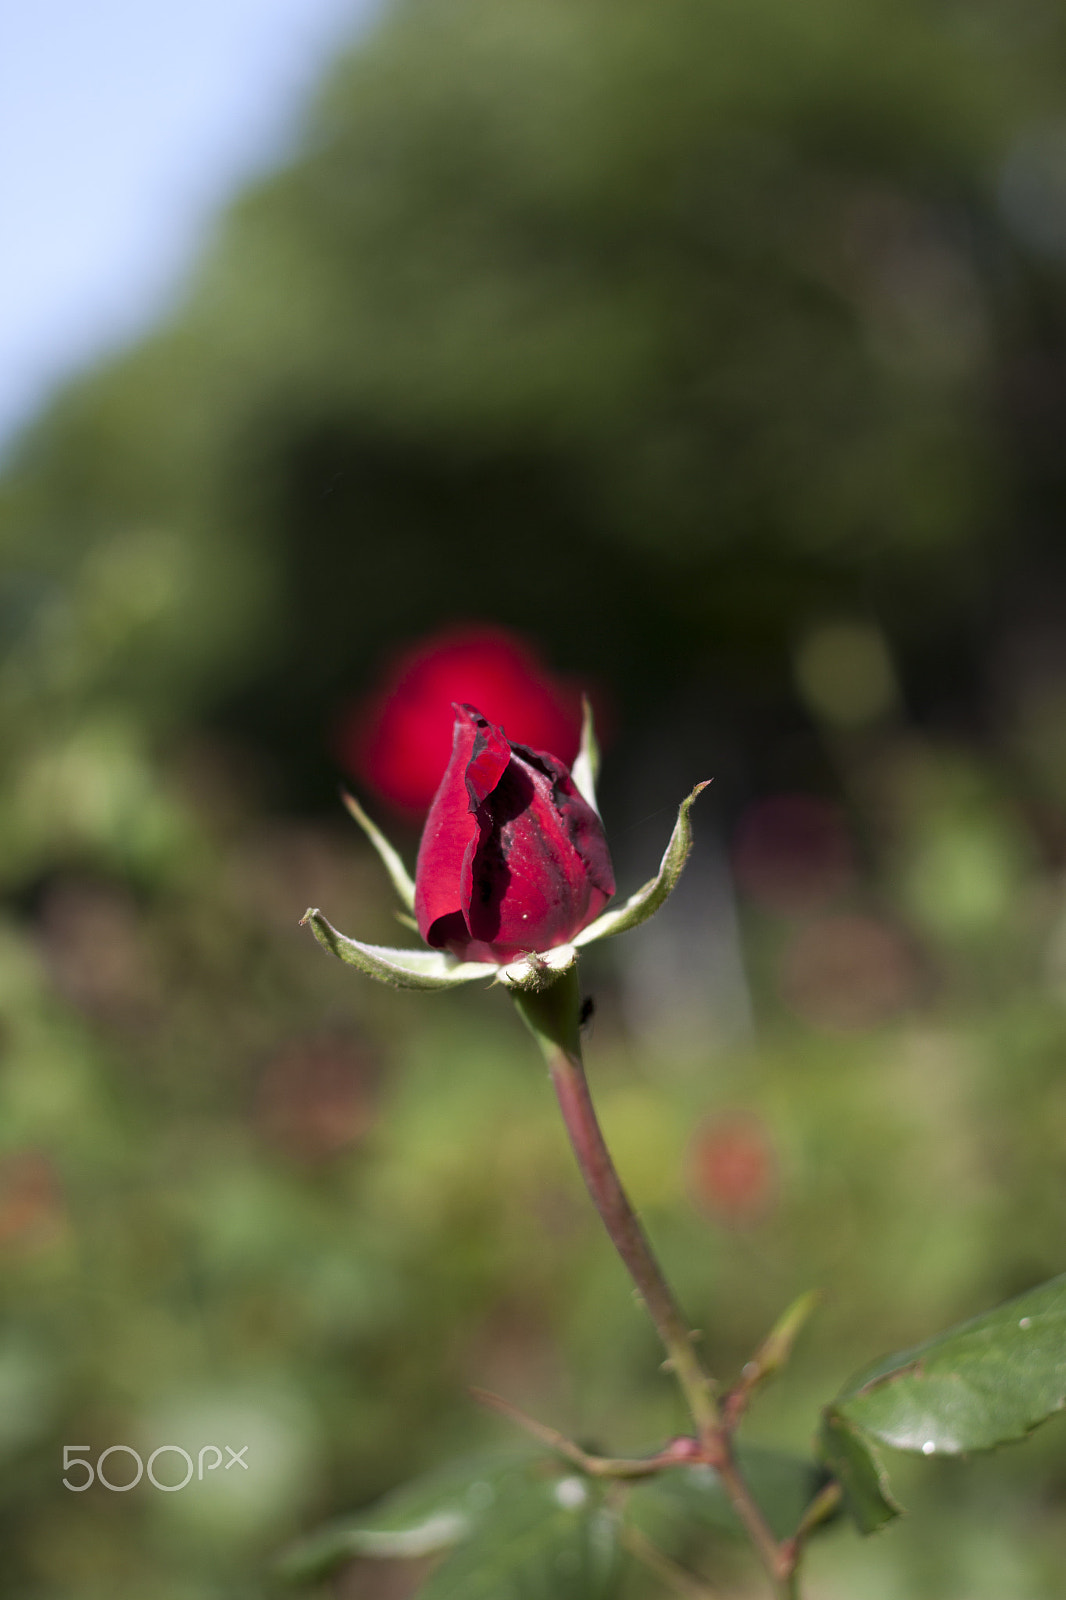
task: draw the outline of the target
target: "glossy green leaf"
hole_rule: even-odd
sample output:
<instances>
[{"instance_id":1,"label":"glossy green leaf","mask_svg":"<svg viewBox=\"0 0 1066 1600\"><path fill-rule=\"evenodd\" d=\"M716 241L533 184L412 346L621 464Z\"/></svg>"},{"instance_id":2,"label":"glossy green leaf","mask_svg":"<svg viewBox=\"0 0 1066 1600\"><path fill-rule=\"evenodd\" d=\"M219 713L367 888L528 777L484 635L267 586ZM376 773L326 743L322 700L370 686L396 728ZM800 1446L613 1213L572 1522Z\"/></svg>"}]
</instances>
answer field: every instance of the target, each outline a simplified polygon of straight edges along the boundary
<instances>
[{"instance_id":1,"label":"glossy green leaf","mask_svg":"<svg viewBox=\"0 0 1066 1600\"><path fill-rule=\"evenodd\" d=\"M892 1355L853 1377L835 1401L835 1410L865 1434L895 1448L930 1455L988 1449L1020 1438L1066 1405L1066 1278L1065 1274L909 1350Z\"/></svg>"},{"instance_id":2,"label":"glossy green leaf","mask_svg":"<svg viewBox=\"0 0 1066 1600\"><path fill-rule=\"evenodd\" d=\"M699 1465L669 1470L634 1485L627 1504L626 1517L663 1548L675 1548L701 1529L709 1529L733 1536L746 1537L718 1475L708 1466ZM737 1450L740 1466L776 1537L785 1539L795 1531L807 1506L826 1480L827 1472L814 1462L755 1446L742 1446Z\"/></svg>"},{"instance_id":3,"label":"glossy green leaf","mask_svg":"<svg viewBox=\"0 0 1066 1600\"><path fill-rule=\"evenodd\" d=\"M320 944L347 964L353 965L365 974L392 987L428 990L444 990L475 981L497 978L500 968L490 963L461 963L442 951L380 947L352 939L336 930L318 910L310 908L300 922L309 926Z\"/></svg>"},{"instance_id":4,"label":"glossy green leaf","mask_svg":"<svg viewBox=\"0 0 1066 1600\"><path fill-rule=\"evenodd\" d=\"M617 1514L608 1507L601 1485L578 1473L559 1474L552 1463L542 1460L500 1482L494 1505L489 1508L473 1536L463 1542L418 1591L418 1600L607 1600L615 1594L620 1573Z\"/></svg>"},{"instance_id":5,"label":"glossy green leaf","mask_svg":"<svg viewBox=\"0 0 1066 1600\"><path fill-rule=\"evenodd\" d=\"M692 846L690 811L697 796L708 784L708 780L697 785L681 804L676 822L656 876L641 887L622 905L608 910L576 936L572 943L580 947L596 940L629 930L651 917L666 900L677 884Z\"/></svg>"},{"instance_id":6,"label":"glossy green leaf","mask_svg":"<svg viewBox=\"0 0 1066 1600\"><path fill-rule=\"evenodd\" d=\"M873 1533L900 1514L901 1509L890 1493L886 1474L871 1444L846 1417L830 1406L823 1417L820 1441L823 1458L829 1470L840 1485L846 1508L863 1534Z\"/></svg>"},{"instance_id":7,"label":"glossy green leaf","mask_svg":"<svg viewBox=\"0 0 1066 1600\"><path fill-rule=\"evenodd\" d=\"M524 1484L533 1458L526 1452L495 1452L465 1458L403 1485L358 1515L341 1518L304 1539L285 1555L279 1567L280 1576L294 1584L320 1579L355 1557L411 1558L443 1551L470 1537L491 1511L513 1477Z\"/></svg>"}]
</instances>

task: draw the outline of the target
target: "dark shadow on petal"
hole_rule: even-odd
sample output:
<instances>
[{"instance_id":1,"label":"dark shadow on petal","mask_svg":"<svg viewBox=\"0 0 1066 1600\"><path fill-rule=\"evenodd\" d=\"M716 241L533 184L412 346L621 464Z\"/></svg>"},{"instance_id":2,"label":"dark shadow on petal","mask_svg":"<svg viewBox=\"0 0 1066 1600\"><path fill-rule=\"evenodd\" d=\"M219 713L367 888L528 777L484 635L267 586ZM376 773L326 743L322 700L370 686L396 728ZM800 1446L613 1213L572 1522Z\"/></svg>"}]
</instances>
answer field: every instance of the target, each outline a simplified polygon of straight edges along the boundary
<instances>
[{"instance_id":1,"label":"dark shadow on petal","mask_svg":"<svg viewBox=\"0 0 1066 1600\"><path fill-rule=\"evenodd\" d=\"M530 807L536 795L532 780L519 762L512 759L492 794L479 808L477 814L481 839L473 861L470 900L467 910L467 919L472 935L478 940L491 942L499 932L502 906L512 875L507 863L504 829Z\"/></svg>"},{"instance_id":2,"label":"dark shadow on petal","mask_svg":"<svg viewBox=\"0 0 1066 1600\"><path fill-rule=\"evenodd\" d=\"M425 935L426 943L436 949L447 949L452 946L464 946L470 940L470 932L461 912L457 911L437 918L430 926Z\"/></svg>"}]
</instances>

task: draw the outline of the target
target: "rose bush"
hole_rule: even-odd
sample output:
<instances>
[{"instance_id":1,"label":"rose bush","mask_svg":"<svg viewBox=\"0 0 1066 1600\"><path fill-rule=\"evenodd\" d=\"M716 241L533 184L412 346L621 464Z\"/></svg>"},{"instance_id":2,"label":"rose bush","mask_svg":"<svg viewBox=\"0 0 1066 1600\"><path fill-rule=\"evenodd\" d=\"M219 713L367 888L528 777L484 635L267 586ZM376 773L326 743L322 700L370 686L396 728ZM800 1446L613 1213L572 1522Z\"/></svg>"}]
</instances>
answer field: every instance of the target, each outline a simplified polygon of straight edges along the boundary
<instances>
[{"instance_id":1,"label":"rose bush","mask_svg":"<svg viewBox=\"0 0 1066 1600\"><path fill-rule=\"evenodd\" d=\"M430 947L448 950L462 960L504 963L568 943L599 914L616 890L609 853L599 816L581 795L568 768L554 756L509 742L503 731L468 704L456 705L451 759L432 802L423 833L416 866L414 908L420 934Z\"/></svg>"}]
</instances>

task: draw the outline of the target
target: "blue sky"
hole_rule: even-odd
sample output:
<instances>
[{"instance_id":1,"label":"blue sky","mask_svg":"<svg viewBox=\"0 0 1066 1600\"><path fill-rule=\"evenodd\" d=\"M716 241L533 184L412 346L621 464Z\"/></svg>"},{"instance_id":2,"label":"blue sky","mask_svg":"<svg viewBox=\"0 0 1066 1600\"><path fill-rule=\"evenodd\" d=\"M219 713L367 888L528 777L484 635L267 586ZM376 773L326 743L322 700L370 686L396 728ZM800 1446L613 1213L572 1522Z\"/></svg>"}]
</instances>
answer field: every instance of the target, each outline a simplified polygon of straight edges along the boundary
<instances>
[{"instance_id":1,"label":"blue sky","mask_svg":"<svg viewBox=\"0 0 1066 1600\"><path fill-rule=\"evenodd\" d=\"M241 182L284 156L299 125L300 111L332 52L377 9L377 0L183 0L177 5L146 4L143 0L37 0L5 8L0 40L0 448L65 376L152 323L177 289L211 218Z\"/></svg>"}]
</instances>

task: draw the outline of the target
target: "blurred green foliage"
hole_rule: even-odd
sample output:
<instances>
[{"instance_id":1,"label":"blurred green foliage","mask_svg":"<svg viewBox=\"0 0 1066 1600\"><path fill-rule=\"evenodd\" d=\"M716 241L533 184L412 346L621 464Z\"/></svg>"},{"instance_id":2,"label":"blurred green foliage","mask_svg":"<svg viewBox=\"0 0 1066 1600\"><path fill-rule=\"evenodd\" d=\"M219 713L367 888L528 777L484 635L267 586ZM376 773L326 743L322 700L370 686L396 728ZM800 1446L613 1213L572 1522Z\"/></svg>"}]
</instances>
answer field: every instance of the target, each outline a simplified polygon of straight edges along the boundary
<instances>
[{"instance_id":1,"label":"blurred green foliage","mask_svg":"<svg viewBox=\"0 0 1066 1600\"><path fill-rule=\"evenodd\" d=\"M308 902L360 937L391 939L387 887L336 806L328 728L389 648L449 621L483 617L530 633L557 665L606 686L615 701L603 806L630 882L654 864L680 793L709 773L689 899L672 924L587 963L600 1004L589 1064L618 1159L719 1370L733 1374L791 1295L817 1283L829 1298L790 1375L755 1411L753 1436L802 1449L847 1372L1060 1270L1066 1225L1066 790L1062 428L1066 399L1061 102L1066 26L1052 4L668 0L410 0L392 5L324 85L290 165L236 201L166 327L61 394L15 451L3 480L0 701L0 1279L0 1512L7 1554L0 1586L21 1600L258 1595L285 1540L458 1450L502 1441L464 1395L477 1382L612 1450L641 1449L681 1423L653 1338L586 1206L536 1060L501 996L409 998L378 992L326 958L294 924ZM899 1475L912 1517L871 1547L839 1534L812 1553L812 1592L832 1597L1055 1597L1061 1590L1066 1442L1054 1424L1023 1452L964 1466L918 1463ZM797 790L834 801L853 866L786 904L740 881L738 920L702 870L762 797ZM253 1469L167 1494L62 1488L62 1445L249 1445ZM715 1025L716 971L697 935L710 921L733 945L747 1026ZM667 940L674 978L653 1026L631 997ZM714 1156L715 1118L744 1112L757 1154Z\"/></svg>"}]
</instances>

